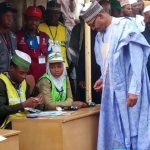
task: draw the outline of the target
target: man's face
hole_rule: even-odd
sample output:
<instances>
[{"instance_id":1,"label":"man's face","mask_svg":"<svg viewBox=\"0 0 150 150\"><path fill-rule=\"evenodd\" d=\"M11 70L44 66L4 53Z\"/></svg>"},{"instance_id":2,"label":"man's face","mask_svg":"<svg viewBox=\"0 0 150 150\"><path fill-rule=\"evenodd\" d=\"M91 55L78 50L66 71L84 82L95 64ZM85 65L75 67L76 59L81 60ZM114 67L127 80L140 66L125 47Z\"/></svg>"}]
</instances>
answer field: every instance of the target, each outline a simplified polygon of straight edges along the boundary
<instances>
[{"instance_id":1,"label":"man's face","mask_svg":"<svg viewBox=\"0 0 150 150\"><path fill-rule=\"evenodd\" d=\"M131 5L132 10L133 14L137 15L138 14L139 14L140 9L139 8L139 4L137 3L135 3Z\"/></svg>"},{"instance_id":2,"label":"man's face","mask_svg":"<svg viewBox=\"0 0 150 150\"><path fill-rule=\"evenodd\" d=\"M143 11L144 7L144 3L143 0L139 0L138 3L140 11Z\"/></svg>"},{"instance_id":3,"label":"man's face","mask_svg":"<svg viewBox=\"0 0 150 150\"><path fill-rule=\"evenodd\" d=\"M26 24L28 29L31 30L37 30L38 27L40 23L40 18L36 17L27 17L26 21L27 19Z\"/></svg>"},{"instance_id":4,"label":"man's face","mask_svg":"<svg viewBox=\"0 0 150 150\"><path fill-rule=\"evenodd\" d=\"M51 74L56 78L60 77L62 75L64 67L63 69L63 63L62 62L58 62L56 63L50 63L50 66L49 64Z\"/></svg>"},{"instance_id":5,"label":"man's face","mask_svg":"<svg viewBox=\"0 0 150 150\"><path fill-rule=\"evenodd\" d=\"M0 18L1 24L3 28L8 29L12 27L14 21L14 17L12 12L11 11L7 11L9 12L6 12L0 16Z\"/></svg>"},{"instance_id":6,"label":"man's face","mask_svg":"<svg viewBox=\"0 0 150 150\"><path fill-rule=\"evenodd\" d=\"M150 11L148 11L144 13L144 19L146 26L146 27L150 29Z\"/></svg>"},{"instance_id":7,"label":"man's face","mask_svg":"<svg viewBox=\"0 0 150 150\"><path fill-rule=\"evenodd\" d=\"M10 71L10 72L12 76L13 81L18 82L16 83L20 83L25 79L26 79L27 74L29 70L30 69L25 69L19 66L13 67L15 66L11 66Z\"/></svg>"},{"instance_id":8,"label":"man's face","mask_svg":"<svg viewBox=\"0 0 150 150\"><path fill-rule=\"evenodd\" d=\"M56 24L57 26L61 13L60 11L47 11L47 16L46 14L47 20L47 22L54 25Z\"/></svg>"},{"instance_id":9,"label":"man's face","mask_svg":"<svg viewBox=\"0 0 150 150\"><path fill-rule=\"evenodd\" d=\"M132 10L131 5L126 5L122 8L122 12L123 16L128 16L128 17L132 16Z\"/></svg>"},{"instance_id":10,"label":"man's face","mask_svg":"<svg viewBox=\"0 0 150 150\"><path fill-rule=\"evenodd\" d=\"M88 22L88 24L92 29L93 30L98 30L96 31L101 32L105 31L106 27L106 19L104 15L104 14L101 13L99 14L93 19L91 20L93 21Z\"/></svg>"}]
</instances>

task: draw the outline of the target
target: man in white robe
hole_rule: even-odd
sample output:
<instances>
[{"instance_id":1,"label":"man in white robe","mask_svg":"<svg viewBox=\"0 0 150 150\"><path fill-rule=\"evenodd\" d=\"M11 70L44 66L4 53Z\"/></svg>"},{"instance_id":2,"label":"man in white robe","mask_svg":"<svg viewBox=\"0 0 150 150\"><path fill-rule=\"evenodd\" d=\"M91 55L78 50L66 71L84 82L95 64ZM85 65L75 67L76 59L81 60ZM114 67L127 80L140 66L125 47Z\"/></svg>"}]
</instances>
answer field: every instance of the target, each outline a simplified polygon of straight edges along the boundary
<instances>
[{"instance_id":1,"label":"man in white robe","mask_svg":"<svg viewBox=\"0 0 150 150\"><path fill-rule=\"evenodd\" d=\"M97 81L94 86L95 90L100 91L98 90L103 89L102 96L100 115L99 130L98 139L97 150L128 150L132 147L132 150L150 150L150 86L146 66L147 61L150 50L150 47L145 39L136 26L132 20L125 18L116 18L111 16L105 12L101 5L96 2L92 3L87 3L83 9L81 13L82 18L85 20L92 29L95 29L100 32L96 35L95 51L96 59L97 63L101 66L102 76Z\"/></svg>"}]
</instances>

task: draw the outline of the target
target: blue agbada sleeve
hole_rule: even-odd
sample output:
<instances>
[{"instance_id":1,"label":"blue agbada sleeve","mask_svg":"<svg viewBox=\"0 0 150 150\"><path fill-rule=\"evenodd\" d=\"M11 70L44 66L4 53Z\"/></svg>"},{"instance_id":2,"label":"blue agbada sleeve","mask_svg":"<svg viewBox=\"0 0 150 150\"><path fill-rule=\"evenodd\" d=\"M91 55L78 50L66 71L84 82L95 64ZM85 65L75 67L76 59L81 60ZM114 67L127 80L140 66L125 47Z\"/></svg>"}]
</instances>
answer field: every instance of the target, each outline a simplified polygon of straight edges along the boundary
<instances>
[{"instance_id":1,"label":"blue agbada sleeve","mask_svg":"<svg viewBox=\"0 0 150 150\"><path fill-rule=\"evenodd\" d=\"M143 65L143 58L144 56L142 48L139 44L132 42L129 44L129 50L130 54L131 64L132 74L129 86L128 94L129 93L133 94L138 95L140 94L141 86L142 69Z\"/></svg>"}]
</instances>

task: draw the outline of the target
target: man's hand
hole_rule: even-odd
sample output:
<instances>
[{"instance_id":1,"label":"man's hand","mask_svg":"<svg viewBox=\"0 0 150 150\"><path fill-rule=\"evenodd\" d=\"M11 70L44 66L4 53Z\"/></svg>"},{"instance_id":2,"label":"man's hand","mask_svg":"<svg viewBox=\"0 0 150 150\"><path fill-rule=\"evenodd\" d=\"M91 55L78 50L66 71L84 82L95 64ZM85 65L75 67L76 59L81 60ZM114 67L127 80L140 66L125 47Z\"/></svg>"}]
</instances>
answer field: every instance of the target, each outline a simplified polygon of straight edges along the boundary
<instances>
[{"instance_id":1,"label":"man's hand","mask_svg":"<svg viewBox=\"0 0 150 150\"><path fill-rule=\"evenodd\" d=\"M127 106L130 107L134 107L132 106L136 105L138 97L138 96L134 94L130 94L129 92L127 99Z\"/></svg>"},{"instance_id":2,"label":"man's hand","mask_svg":"<svg viewBox=\"0 0 150 150\"><path fill-rule=\"evenodd\" d=\"M43 97L40 93L37 97L32 97L28 98L25 102L22 103L24 108L27 107L34 108L38 105L43 103Z\"/></svg>"},{"instance_id":3,"label":"man's hand","mask_svg":"<svg viewBox=\"0 0 150 150\"><path fill-rule=\"evenodd\" d=\"M96 92L100 92L102 89L102 85L103 83L101 79L98 79L95 83L93 87Z\"/></svg>"}]
</instances>

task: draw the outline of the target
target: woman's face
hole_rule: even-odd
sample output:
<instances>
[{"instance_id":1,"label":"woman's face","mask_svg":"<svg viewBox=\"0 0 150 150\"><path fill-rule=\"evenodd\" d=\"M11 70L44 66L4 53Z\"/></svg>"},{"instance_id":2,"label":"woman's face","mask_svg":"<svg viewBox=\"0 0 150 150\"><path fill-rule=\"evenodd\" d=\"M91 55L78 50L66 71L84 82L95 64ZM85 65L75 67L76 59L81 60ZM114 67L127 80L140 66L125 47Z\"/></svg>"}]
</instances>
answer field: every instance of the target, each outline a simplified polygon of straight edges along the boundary
<instances>
[{"instance_id":1,"label":"woman's face","mask_svg":"<svg viewBox=\"0 0 150 150\"><path fill-rule=\"evenodd\" d=\"M50 63L49 66L51 74L56 78L60 77L63 73L64 67L63 68L63 63L61 62L57 62L55 63Z\"/></svg>"}]
</instances>

